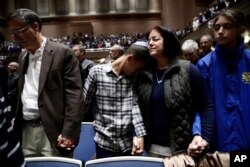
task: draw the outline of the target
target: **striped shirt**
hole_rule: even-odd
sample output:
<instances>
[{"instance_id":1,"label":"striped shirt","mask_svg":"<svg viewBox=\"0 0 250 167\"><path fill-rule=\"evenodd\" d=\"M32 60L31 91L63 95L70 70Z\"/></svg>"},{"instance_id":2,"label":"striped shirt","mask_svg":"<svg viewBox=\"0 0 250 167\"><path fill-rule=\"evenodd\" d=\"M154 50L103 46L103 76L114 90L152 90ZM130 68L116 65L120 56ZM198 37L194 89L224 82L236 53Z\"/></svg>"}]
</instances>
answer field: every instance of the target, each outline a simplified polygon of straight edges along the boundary
<instances>
[{"instance_id":1,"label":"striped shirt","mask_svg":"<svg viewBox=\"0 0 250 167\"><path fill-rule=\"evenodd\" d=\"M4 164L9 167L24 167L25 165L24 158L20 144L15 133L14 134L14 130L10 120L6 118L6 112L8 112L8 107L5 106L5 98L4 98L2 93L2 89L0 87L0 164Z\"/></svg>"},{"instance_id":2,"label":"striped shirt","mask_svg":"<svg viewBox=\"0 0 250 167\"><path fill-rule=\"evenodd\" d=\"M96 132L95 138L95 142L101 147L108 150L116 152L124 152L132 149L132 139L134 135L140 137L146 135L146 131L144 125L139 107L137 101L137 97L134 90L134 78L122 76L117 77L113 72L111 63L106 64L97 65L92 68L86 81L83 92L84 96L85 108L87 111L91 109L91 105L94 105L95 109L95 124L94 124Z\"/></svg>"}]
</instances>

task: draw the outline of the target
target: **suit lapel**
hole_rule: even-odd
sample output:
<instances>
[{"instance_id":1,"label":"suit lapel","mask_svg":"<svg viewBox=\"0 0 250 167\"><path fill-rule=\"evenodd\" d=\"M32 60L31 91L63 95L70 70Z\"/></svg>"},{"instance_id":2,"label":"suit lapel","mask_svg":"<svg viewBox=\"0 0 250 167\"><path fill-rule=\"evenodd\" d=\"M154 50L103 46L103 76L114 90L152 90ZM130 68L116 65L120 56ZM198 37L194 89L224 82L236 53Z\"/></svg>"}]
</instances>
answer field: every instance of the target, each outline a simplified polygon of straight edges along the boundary
<instances>
[{"instance_id":1,"label":"suit lapel","mask_svg":"<svg viewBox=\"0 0 250 167\"><path fill-rule=\"evenodd\" d=\"M50 69L53 58L53 47L52 49L51 45L49 41L47 41L45 46L42 58L42 61L40 75L39 82L38 97L39 97L46 81L48 74L48 73Z\"/></svg>"},{"instance_id":2,"label":"suit lapel","mask_svg":"<svg viewBox=\"0 0 250 167\"><path fill-rule=\"evenodd\" d=\"M19 75L20 73L19 81L20 85L19 83L19 88L20 92L22 92L25 78L25 74L27 71L29 60L29 55L27 51L26 51L21 55L19 56L21 56L19 60L20 60L19 65L20 63L19 68Z\"/></svg>"}]
</instances>

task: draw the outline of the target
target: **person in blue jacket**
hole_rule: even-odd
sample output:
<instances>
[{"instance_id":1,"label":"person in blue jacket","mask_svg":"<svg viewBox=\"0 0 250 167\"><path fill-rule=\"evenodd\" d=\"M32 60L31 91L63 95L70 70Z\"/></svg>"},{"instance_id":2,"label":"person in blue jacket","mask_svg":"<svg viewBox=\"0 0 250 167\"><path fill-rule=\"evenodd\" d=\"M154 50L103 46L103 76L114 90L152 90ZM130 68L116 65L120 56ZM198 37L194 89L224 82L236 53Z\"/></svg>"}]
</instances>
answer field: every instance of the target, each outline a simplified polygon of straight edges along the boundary
<instances>
[{"instance_id":1,"label":"person in blue jacket","mask_svg":"<svg viewBox=\"0 0 250 167\"><path fill-rule=\"evenodd\" d=\"M226 152L248 150L250 149L250 71L250 50L245 48L243 39L241 36L245 30L246 20L242 12L233 10L225 10L215 18L213 25L214 36L217 43L215 50L211 52L199 61L197 65L209 86L210 92L213 99L215 112L215 128L214 149L222 152Z\"/></svg>"}]
</instances>

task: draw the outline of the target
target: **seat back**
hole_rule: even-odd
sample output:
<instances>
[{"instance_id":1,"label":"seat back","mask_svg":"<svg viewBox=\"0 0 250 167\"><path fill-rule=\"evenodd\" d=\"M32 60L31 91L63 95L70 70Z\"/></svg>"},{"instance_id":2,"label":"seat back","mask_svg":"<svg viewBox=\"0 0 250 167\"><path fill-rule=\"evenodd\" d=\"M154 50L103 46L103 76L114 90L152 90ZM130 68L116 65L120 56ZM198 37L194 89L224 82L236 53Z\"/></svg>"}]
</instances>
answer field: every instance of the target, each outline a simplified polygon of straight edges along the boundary
<instances>
[{"instance_id":1,"label":"seat back","mask_svg":"<svg viewBox=\"0 0 250 167\"><path fill-rule=\"evenodd\" d=\"M123 156L119 157L114 157L98 159L94 160L90 160L86 162L85 167L164 167L163 159L161 158L157 158L142 156Z\"/></svg>"},{"instance_id":2,"label":"seat back","mask_svg":"<svg viewBox=\"0 0 250 167\"><path fill-rule=\"evenodd\" d=\"M84 165L86 161L93 159L93 158L95 155L96 151L94 139L95 131L92 122L82 122L81 127L81 131L80 136L79 143L75 149L74 151L73 158L76 159L81 160Z\"/></svg>"},{"instance_id":3,"label":"seat back","mask_svg":"<svg viewBox=\"0 0 250 167\"><path fill-rule=\"evenodd\" d=\"M79 160L69 158L59 157L31 157L29 158L25 158L26 163L26 167L82 167L82 162Z\"/></svg>"}]
</instances>

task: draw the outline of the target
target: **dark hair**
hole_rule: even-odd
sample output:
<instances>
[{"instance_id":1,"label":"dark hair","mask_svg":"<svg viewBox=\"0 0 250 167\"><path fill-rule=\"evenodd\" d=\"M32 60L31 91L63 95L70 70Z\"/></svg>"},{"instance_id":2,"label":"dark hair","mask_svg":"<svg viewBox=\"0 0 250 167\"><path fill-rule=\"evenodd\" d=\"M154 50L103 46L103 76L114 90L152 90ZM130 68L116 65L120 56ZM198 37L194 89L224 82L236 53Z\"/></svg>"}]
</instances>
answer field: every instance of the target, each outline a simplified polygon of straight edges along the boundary
<instances>
[{"instance_id":1,"label":"dark hair","mask_svg":"<svg viewBox=\"0 0 250 167\"><path fill-rule=\"evenodd\" d=\"M41 31L42 27L42 23L38 15L38 14L33 11L29 9L23 8L19 8L21 9L18 9L12 12L6 17L6 22L11 21L17 18L21 19L26 25L31 25L35 23L36 22L38 23L39 27L39 31Z\"/></svg>"},{"instance_id":2,"label":"dark hair","mask_svg":"<svg viewBox=\"0 0 250 167\"><path fill-rule=\"evenodd\" d=\"M78 44L72 47L76 47L75 46L79 48L79 51L83 53L85 55L86 52L84 46L82 44Z\"/></svg>"},{"instance_id":3,"label":"dark hair","mask_svg":"<svg viewBox=\"0 0 250 167\"><path fill-rule=\"evenodd\" d=\"M181 49L181 45L179 40L174 31L167 27L159 26L154 26L147 34L147 38L149 37L149 33L153 30L155 30L159 32L163 38L163 48L164 46L163 54L167 56L172 59L173 58L174 58L179 54L180 54Z\"/></svg>"},{"instance_id":4,"label":"dark hair","mask_svg":"<svg viewBox=\"0 0 250 167\"><path fill-rule=\"evenodd\" d=\"M149 50L147 47L139 45L133 44L125 51L125 55L130 54L131 54L136 58L134 59L138 59L148 61L149 57L150 57Z\"/></svg>"},{"instance_id":5,"label":"dark hair","mask_svg":"<svg viewBox=\"0 0 250 167\"><path fill-rule=\"evenodd\" d=\"M246 19L244 13L240 12L242 11L227 9L229 10L225 10L220 13L213 21L213 25L215 25L220 16L227 17L225 18L229 19L232 23L233 24L238 27L245 28L246 24Z\"/></svg>"}]
</instances>

